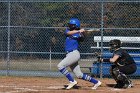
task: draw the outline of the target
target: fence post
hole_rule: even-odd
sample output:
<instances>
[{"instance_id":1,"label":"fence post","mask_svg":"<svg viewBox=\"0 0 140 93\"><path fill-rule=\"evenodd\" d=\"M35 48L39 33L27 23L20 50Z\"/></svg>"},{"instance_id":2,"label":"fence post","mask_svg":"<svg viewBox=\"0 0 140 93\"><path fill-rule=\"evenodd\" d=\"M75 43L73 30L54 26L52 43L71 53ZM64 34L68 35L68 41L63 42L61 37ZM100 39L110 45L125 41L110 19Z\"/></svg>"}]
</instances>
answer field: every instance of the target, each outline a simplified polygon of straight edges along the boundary
<instances>
[{"instance_id":1,"label":"fence post","mask_svg":"<svg viewBox=\"0 0 140 93\"><path fill-rule=\"evenodd\" d=\"M104 2L101 2L101 55L102 57L103 49L103 33L104 21ZM100 78L104 77L103 76L102 67L103 69L102 62L100 65Z\"/></svg>"},{"instance_id":2,"label":"fence post","mask_svg":"<svg viewBox=\"0 0 140 93\"><path fill-rule=\"evenodd\" d=\"M11 7L10 9L11 5L11 2L9 0L8 5L8 34L7 32L8 36L7 40L8 38L7 43L7 72L6 76L9 76L10 64L10 14L11 10L10 12Z\"/></svg>"},{"instance_id":3,"label":"fence post","mask_svg":"<svg viewBox=\"0 0 140 93\"><path fill-rule=\"evenodd\" d=\"M50 64L49 62L50 66L49 70L51 71L52 65L51 67L52 61L52 50L50 45L50 51L49 49L50 55L49 56L49 60Z\"/></svg>"}]
</instances>

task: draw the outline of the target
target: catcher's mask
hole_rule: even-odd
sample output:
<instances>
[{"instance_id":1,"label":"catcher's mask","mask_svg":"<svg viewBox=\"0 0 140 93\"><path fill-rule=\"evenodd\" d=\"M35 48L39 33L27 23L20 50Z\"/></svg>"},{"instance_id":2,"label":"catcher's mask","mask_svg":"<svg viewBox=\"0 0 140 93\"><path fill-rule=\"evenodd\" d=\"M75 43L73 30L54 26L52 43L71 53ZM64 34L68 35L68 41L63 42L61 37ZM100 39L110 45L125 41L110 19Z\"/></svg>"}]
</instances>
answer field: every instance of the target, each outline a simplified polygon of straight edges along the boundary
<instances>
[{"instance_id":1,"label":"catcher's mask","mask_svg":"<svg viewBox=\"0 0 140 93\"><path fill-rule=\"evenodd\" d=\"M68 24L68 25L70 31L73 30L79 30L80 28L80 21L76 18L71 18Z\"/></svg>"},{"instance_id":2,"label":"catcher's mask","mask_svg":"<svg viewBox=\"0 0 140 93\"><path fill-rule=\"evenodd\" d=\"M115 40L110 40L109 44L110 48L110 52L113 52L117 49L121 47L121 41L117 39L113 39Z\"/></svg>"}]
</instances>

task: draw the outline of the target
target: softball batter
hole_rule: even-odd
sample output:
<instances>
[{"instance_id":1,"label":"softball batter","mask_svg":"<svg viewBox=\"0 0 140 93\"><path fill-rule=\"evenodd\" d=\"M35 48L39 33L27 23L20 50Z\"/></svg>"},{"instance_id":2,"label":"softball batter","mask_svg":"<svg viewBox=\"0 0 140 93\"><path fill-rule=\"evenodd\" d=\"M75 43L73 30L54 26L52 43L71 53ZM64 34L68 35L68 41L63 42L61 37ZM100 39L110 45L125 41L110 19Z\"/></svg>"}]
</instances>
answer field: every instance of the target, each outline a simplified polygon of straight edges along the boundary
<instances>
[{"instance_id":1,"label":"softball batter","mask_svg":"<svg viewBox=\"0 0 140 93\"><path fill-rule=\"evenodd\" d=\"M65 32L66 38L65 45L65 49L66 53L67 53L65 58L58 64L58 68L61 73L66 76L66 77L69 81L71 83L69 83L67 88L66 86L66 89L70 89L77 84L77 81L75 80L74 79L67 69L68 65L69 66L75 75L79 78L90 82L94 84L94 87L93 85L92 89L96 89L97 87L101 85L101 82L81 72L80 65L79 67L78 62L80 59L80 54L78 50L79 44L82 40L83 41L84 38L82 33L86 30L83 29L80 29L80 21L76 18L71 18L68 24L68 27Z\"/></svg>"}]
</instances>

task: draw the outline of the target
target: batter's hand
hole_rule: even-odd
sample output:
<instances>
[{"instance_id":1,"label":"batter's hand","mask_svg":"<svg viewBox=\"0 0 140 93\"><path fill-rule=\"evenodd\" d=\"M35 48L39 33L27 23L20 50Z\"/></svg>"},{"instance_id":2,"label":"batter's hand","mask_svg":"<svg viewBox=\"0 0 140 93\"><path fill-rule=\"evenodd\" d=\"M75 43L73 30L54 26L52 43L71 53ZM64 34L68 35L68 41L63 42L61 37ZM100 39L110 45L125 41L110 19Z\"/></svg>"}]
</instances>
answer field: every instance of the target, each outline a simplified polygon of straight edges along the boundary
<instances>
[{"instance_id":1,"label":"batter's hand","mask_svg":"<svg viewBox=\"0 0 140 93\"><path fill-rule=\"evenodd\" d=\"M85 32L85 29L80 29L79 31L80 33Z\"/></svg>"}]
</instances>

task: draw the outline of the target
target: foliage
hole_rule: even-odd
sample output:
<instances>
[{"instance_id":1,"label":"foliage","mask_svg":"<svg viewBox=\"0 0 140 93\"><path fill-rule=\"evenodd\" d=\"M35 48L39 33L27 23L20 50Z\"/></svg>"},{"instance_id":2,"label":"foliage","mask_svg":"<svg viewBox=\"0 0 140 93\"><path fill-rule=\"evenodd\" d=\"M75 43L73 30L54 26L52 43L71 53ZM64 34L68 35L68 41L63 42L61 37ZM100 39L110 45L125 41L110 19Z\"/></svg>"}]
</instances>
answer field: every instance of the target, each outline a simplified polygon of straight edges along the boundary
<instances>
[{"instance_id":1,"label":"foliage","mask_svg":"<svg viewBox=\"0 0 140 93\"><path fill-rule=\"evenodd\" d=\"M52 46L53 50L57 51L58 52L63 51L62 46L64 42L63 29L58 29L55 27L66 27L68 22L71 17L76 17L80 19L81 21L81 27L85 27L89 28L91 27L100 28L101 26L101 12L102 10L101 3L85 2L32 2L12 2L10 8L10 19L11 17L10 25L13 26L19 26L17 27L11 27L11 50L26 51L48 51L50 50L50 46ZM103 18L103 23L104 28L115 28L117 29L114 29L104 30L104 35L121 36L140 36L140 31L136 30L118 30L117 28L139 28L140 26L139 19L140 21L140 17L139 15L140 13L139 8L140 10L139 2L134 3L112 2L110 3L104 3ZM8 3L4 2L1 2L0 5L0 26L7 26L8 24ZM88 51L89 47L94 45L93 35L102 35L98 32L96 33L89 33L87 37L88 42L83 42L82 51L84 52ZM1 51L2 49L6 50L7 45L7 29L0 28L0 35L4 35L0 38L2 46ZM5 43L2 42L4 41Z\"/></svg>"}]
</instances>

